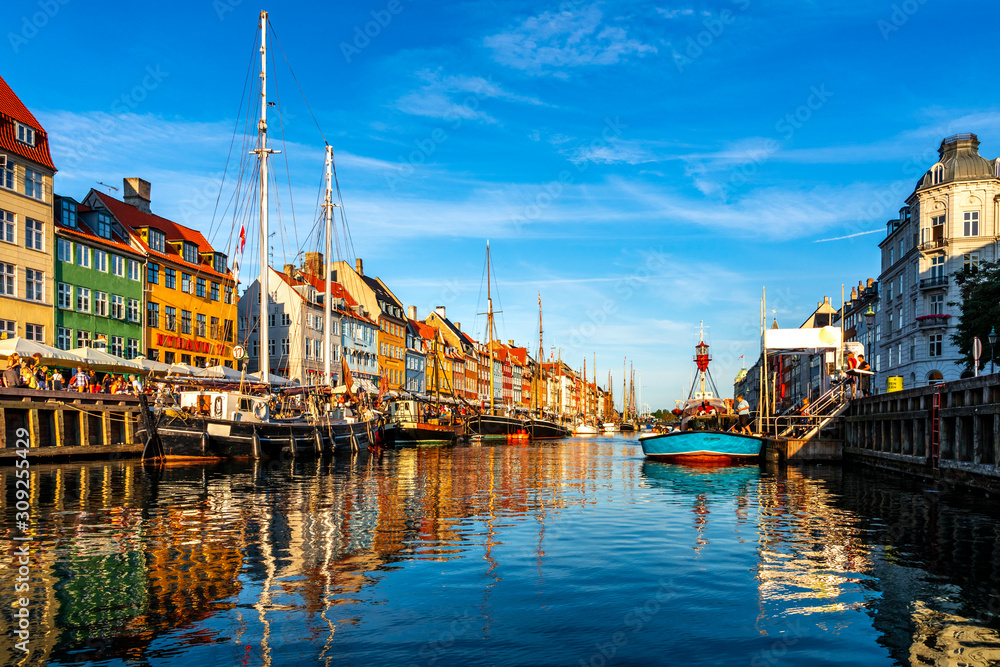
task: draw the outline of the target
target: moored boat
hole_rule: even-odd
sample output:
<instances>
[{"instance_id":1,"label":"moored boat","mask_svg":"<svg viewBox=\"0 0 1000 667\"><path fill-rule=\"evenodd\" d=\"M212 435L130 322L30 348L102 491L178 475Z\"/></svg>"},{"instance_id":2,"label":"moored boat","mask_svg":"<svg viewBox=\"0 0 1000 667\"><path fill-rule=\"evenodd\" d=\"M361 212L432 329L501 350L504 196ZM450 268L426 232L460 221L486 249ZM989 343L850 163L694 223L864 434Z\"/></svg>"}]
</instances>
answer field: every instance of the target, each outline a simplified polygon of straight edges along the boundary
<instances>
[{"instance_id":1,"label":"moored boat","mask_svg":"<svg viewBox=\"0 0 1000 667\"><path fill-rule=\"evenodd\" d=\"M436 442L453 443L464 436L465 428L461 422L450 417L427 417L416 399L406 399L389 402L389 418L385 428L386 442L391 446L400 446Z\"/></svg>"},{"instance_id":2,"label":"moored boat","mask_svg":"<svg viewBox=\"0 0 1000 667\"><path fill-rule=\"evenodd\" d=\"M639 439L645 456L654 459L684 462L724 464L736 462L757 460L765 442L761 437L733 432L738 426L739 418L728 402L715 396L715 387L708 370L711 359L708 346L702 338L696 348L695 360L698 372L681 412L679 430L666 433L641 434Z\"/></svg>"}]
</instances>

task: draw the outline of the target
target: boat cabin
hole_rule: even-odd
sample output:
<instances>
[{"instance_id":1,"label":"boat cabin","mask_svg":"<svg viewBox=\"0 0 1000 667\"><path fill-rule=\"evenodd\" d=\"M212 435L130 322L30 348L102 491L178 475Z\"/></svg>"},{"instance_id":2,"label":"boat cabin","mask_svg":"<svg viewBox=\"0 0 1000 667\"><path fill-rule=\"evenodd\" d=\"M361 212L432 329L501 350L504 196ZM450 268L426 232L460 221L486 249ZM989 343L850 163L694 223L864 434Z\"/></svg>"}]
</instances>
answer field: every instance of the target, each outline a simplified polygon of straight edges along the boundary
<instances>
[{"instance_id":1,"label":"boat cabin","mask_svg":"<svg viewBox=\"0 0 1000 667\"><path fill-rule=\"evenodd\" d=\"M199 391L180 391L180 407L200 416L235 421L266 422L270 419L268 397L264 396L250 396L239 392L221 391Z\"/></svg>"}]
</instances>

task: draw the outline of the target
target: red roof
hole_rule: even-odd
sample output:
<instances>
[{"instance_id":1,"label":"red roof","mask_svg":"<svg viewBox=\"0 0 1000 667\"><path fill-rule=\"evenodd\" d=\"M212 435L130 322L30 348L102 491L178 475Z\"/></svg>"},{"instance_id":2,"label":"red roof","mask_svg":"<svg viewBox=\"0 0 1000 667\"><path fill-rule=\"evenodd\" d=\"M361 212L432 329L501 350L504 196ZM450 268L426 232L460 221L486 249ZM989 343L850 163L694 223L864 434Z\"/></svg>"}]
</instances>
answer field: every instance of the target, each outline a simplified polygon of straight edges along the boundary
<instances>
[{"instance_id":1,"label":"red roof","mask_svg":"<svg viewBox=\"0 0 1000 667\"><path fill-rule=\"evenodd\" d=\"M300 280L290 277L286 274L278 271L272 267L268 267L276 274L287 284L293 287L301 286L307 284L316 289L318 293L322 294L325 290L325 281L310 274L301 273L296 275L302 279ZM334 298L344 298L346 307L349 308L359 305L339 282L331 282L331 292ZM367 321L374 321L369 318Z\"/></svg>"},{"instance_id":2,"label":"red roof","mask_svg":"<svg viewBox=\"0 0 1000 667\"><path fill-rule=\"evenodd\" d=\"M55 171L56 169L51 157L46 131L9 86L4 79L0 76L0 148L42 165ZM32 128L35 132L35 141L33 147L17 140L15 121L19 122Z\"/></svg>"},{"instance_id":3,"label":"red roof","mask_svg":"<svg viewBox=\"0 0 1000 667\"><path fill-rule=\"evenodd\" d=\"M419 321L409 320L409 321L415 328L420 336L425 339L432 341L437 338L438 329Z\"/></svg>"},{"instance_id":4,"label":"red roof","mask_svg":"<svg viewBox=\"0 0 1000 667\"><path fill-rule=\"evenodd\" d=\"M216 252L200 232L184 226L152 213L146 213L131 205L125 203L99 191L92 189L91 193L95 194L113 215L125 226L135 233L133 237L150 256L161 257L177 264L195 267L199 273L231 279L231 274L217 273L211 265L199 263L193 264L184 260L182 256L169 242L186 241L195 244L198 248L199 258L204 253ZM151 249L138 234L138 230L147 227L164 232L167 242L164 253Z\"/></svg>"}]
</instances>

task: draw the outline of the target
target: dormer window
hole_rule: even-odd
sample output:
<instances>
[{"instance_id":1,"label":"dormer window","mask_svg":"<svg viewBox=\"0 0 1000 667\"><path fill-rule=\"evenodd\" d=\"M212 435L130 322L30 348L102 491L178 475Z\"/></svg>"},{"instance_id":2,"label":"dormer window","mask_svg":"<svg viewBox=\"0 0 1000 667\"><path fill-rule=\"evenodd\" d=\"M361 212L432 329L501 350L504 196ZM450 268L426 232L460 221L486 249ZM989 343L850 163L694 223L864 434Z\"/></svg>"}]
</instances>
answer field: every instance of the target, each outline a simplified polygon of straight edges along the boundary
<instances>
[{"instance_id":1,"label":"dormer window","mask_svg":"<svg viewBox=\"0 0 1000 667\"><path fill-rule=\"evenodd\" d=\"M943 165L938 164L933 167L931 171L932 177L932 184L936 185L942 183L944 180L944 172Z\"/></svg>"},{"instance_id":2,"label":"dormer window","mask_svg":"<svg viewBox=\"0 0 1000 667\"><path fill-rule=\"evenodd\" d=\"M226 256L220 253L213 253L213 268L217 273L221 274L225 274L227 269L226 264Z\"/></svg>"},{"instance_id":3,"label":"dormer window","mask_svg":"<svg viewBox=\"0 0 1000 667\"><path fill-rule=\"evenodd\" d=\"M161 253L165 252L165 235L162 231L154 229L150 229L148 235L148 245L153 250Z\"/></svg>"},{"instance_id":4,"label":"dormer window","mask_svg":"<svg viewBox=\"0 0 1000 667\"><path fill-rule=\"evenodd\" d=\"M75 229L78 227L77 222L77 206L76 202L70 199L61 199L59 209L60 223L65 226Z\"/></svg>"},{"instance_id":5,"label":"dormer window","mask_svg":"<svg viewBox=\"0 0 1000 667\"><path fill-rule=\"evenodd\" d=\"M198 264L198 248L196 244L184 241L182 254L184 261L194 264Z\"/></svg>"},{"instance_id":6,"label":"dormer window","mask_svg":"<svg viewBox=\"0 0 1000 667\"><path fill-rule=\"evenodd\" d=\"M17 137L18 141L29 146L35 146L35 130L28 126L17 122Z\"/></svg>"},{"instance_id":7,"label":"dormer window","mask_svg":"<svg viewBox=\"0 0 1000 667\"><path fill-rule=\"evenodd\" d=\"M96 226L95 233L102 238L111 239L112 230L110 217L105 213L98 212L96 218Z\"/></svg>"}]
</instances>

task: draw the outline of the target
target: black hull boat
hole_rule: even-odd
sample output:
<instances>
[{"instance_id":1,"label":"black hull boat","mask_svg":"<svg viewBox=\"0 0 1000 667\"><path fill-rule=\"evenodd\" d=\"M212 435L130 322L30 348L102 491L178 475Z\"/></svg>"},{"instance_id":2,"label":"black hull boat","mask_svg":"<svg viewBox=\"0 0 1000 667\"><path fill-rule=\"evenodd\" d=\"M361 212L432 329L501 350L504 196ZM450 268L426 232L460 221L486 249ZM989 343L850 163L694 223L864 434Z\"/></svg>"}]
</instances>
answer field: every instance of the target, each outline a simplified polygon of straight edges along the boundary
<instances>
[{"instance_id":1,"label":"black hull boat","mask_svg":"<svg viewBox=\"0 0 1000 667\"><path fill-rule=\"evenodd\" d=\"M192 415L178 410L168 409L160 413L155 419L155 429L163 448L163 456L168 459L263 459L280 458L282 451L300 453L309 440L312 444L312 452L316 453L315 428L303 422L289 423L271 422L237 421Z\"/></svg>"},{"instance_id":2,"label":"black hull boat","mask_svg":"<svg viewBox=\"0 0 1000 667\"><path fill-rule=\"evenodd\" d=\"M464 434L464 427L460 424L455 425L426 423L404 423L400 424L390 424L385 428L386 442L388 446L400 446L415 445L423 443L456 443Z\"/></svg>"},{"instance_id":3,"label":"black hull boat","mask_svg":"<svg viewBox=\"0 0 1000 667\"><path fill-rule=\"evenodd\" d=\"M466 421L466 431L469 436L494 439L505 439L509 436L517 435L526 429L527 423L521 418L497 415L474 415Z\"/></svg>"},{"instance_id":4,"label":"black hull boat","mask_svg":"<svg viewBox=\"0 0 1000 667\"><path fill-rule=\"evenodd\" d=\"M533 419L527 422L528 435L532 439L555 439L564 438L569 436L569 430L552 421L540 419Z\"/></svg>"}]
</instances>

